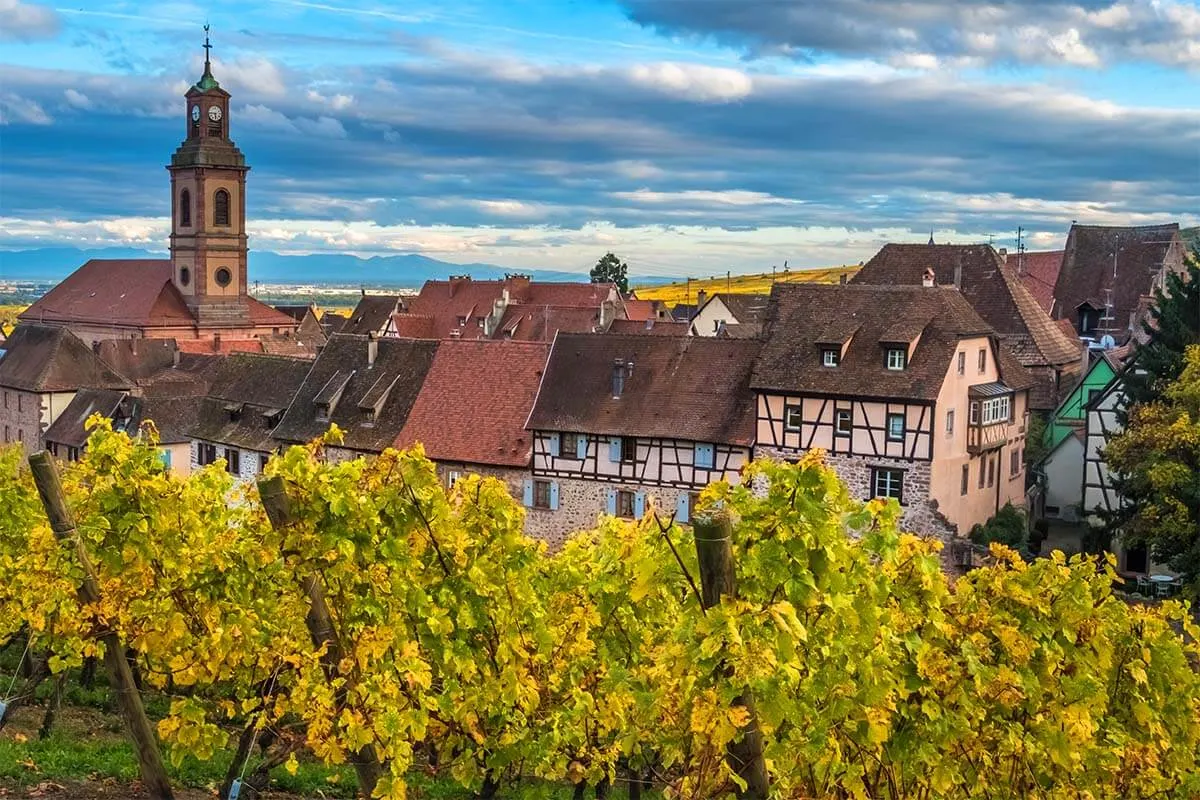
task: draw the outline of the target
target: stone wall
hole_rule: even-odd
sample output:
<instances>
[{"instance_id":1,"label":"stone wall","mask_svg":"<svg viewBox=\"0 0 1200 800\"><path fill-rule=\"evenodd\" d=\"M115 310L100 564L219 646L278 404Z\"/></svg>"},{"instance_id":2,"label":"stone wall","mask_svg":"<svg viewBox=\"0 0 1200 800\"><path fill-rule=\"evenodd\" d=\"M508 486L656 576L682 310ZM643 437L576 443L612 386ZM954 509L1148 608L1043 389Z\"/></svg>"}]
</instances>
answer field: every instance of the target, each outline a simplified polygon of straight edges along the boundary
<instances>
[{"instance_id":1,"label":"stone wall","mask_svg":"<svg viewBox=\"0 0 1200 800\"><path fill-rule=\"evenodd\" d=\"M215 446L217 458L224 458L228 463L230 451L236 450L239 454L239 471L235 477L243 481L255 481L261 472L260 465L260 456L271 454L248 450L238 450L220 443L204 442L194 439L191 444L190 465L192 470L200 469L200 448L202 444L211 444Z\"/></svg>"},{"instance_id":2,"label":"stone wall","mask_svg":"<svg viewBox=\"0 0 1200 800\"><path fill-rule=\"evenodd\" d=\"M527 508L526 533L547 542L552 550L558 550L575 533L596 528L601 515L606 513L608 493L612 490L644 492L646 497L646 512L656 507L662 516L667 517L674 513L679 496L688 494L687 490L644 485L635 483L611 483L595 481L557 478L548 480L558 484L559 505L557 510Z\"/></svg>"},{"instance_id":3,"label":"stone wall","mask_svg":"<svg viewBox=\"0 0 1200 800\"><path fill-rule=\"evenodd\" d=\"M39 449L42 445L41 397L37 394L3 387L0 391L0 434L2 443L23 443L27 454Z\"/></svg>"}]
</instances>

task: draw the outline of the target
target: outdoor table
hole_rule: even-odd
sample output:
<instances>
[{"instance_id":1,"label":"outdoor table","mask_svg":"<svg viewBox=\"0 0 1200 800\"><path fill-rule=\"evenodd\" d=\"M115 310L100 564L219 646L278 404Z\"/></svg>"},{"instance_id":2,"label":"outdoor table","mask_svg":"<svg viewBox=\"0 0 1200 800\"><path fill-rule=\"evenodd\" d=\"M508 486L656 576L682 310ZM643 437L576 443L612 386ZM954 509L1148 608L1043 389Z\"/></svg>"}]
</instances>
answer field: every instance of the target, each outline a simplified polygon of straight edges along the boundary
<instances>
[{"instance_id":1,"label":"outdoor table","mask_svg":"<svg viewBox=\"0 0 1200 800\"><path fill-rule=\"evenodd\" d=\"M1155 595L1161 597L1170 595L1175 581L1175 577L1169 575L1157 574L1150 576L1150 580L1155 586Z\"/></svg>"}]
</instances>

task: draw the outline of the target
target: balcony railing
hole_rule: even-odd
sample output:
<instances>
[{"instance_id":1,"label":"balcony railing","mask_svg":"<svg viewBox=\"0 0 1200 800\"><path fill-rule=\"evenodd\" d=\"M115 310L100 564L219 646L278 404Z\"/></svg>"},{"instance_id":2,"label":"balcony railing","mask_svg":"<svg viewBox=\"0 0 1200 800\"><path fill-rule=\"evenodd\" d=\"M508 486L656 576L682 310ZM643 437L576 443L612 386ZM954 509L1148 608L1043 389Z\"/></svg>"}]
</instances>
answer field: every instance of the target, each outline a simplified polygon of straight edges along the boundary
<instances>
[{"instance_id":1,"label":"balcony railing","mask_svg":"<svg viewBox=\"0 0 1200 800\"><path fill-rule=\"evenodd\" d=\"M1009 442L1012 423L999 423L988 425L968 425L967 449L970 454L975 455L1002 447Z\"/></svg>"}]
</instances>

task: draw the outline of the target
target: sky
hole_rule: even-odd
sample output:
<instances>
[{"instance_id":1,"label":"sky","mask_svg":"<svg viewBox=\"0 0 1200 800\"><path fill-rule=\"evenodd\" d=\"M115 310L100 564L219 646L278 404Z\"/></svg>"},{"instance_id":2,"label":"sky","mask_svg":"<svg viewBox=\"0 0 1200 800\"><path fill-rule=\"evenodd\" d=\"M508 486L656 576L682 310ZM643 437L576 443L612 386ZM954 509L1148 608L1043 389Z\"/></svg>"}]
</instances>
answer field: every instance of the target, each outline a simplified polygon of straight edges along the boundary
<instances>
[{"instance_id":1,"label":"sky","mask_svg":"<svg viewBox=\"0 0 1200 800\"><path fill-rule=\"evenodd\" d=\"M1013 249L1020 226L1032 251L1060 246L1071 223L1200 225L1200 0L405 0L206 0L73 0L68 4L0 0L0 251L37 247L132 247L164 251L169 227L168 159L186 131L183 93L203 72L203 24L211 24L214 75L232 95L231 134L247 157L250 247L285 253L340 252L368 256L412 251L451 262L586 271L608 249L640 275L694 276L856 263L891 241L988 242Z\"/></svg>"}]
</instances>

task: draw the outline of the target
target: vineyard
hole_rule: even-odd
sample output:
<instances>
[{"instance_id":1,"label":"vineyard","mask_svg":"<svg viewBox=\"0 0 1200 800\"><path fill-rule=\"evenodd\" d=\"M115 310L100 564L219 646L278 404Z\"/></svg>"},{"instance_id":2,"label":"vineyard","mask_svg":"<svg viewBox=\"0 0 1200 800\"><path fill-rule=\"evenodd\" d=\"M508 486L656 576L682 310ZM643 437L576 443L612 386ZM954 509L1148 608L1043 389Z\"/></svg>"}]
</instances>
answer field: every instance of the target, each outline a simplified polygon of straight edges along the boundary
<instances>
[{"instance_id":1,"label":"vineyard","mask_svg":"<svg viewBox=\"0 0 1200 800\"><path fill-rule=\"evenodd\" d=\"M639 522L606 518L555 553L522 533L524 511L499 481L468 476L446 491L420 449L333 464L322 459L323 440L275 456L258 486L236 485L219 462L180 479L163 468L150 431L135 440L97 421L82 461L62 466L9 449L0 454L0 649L27 669L0 675L1 727L48 682L59 692L101 669L118 692L124 726L150 797L173 796L164 763L220 763L219 797L252 797L273 779L321 764L340 770L364 797L421 797L432 779L465 797L662 796L674 798L1186 798L1200 795L1200 633L1182 602L1134 607L1113 595L1111 565L1088 557L1039 559L1030 565L998 546L989 564L952 583L942 571L938 544L899 532L896 502L857 502L816 453L793 465L754 462L741 486L714 484L705 490L692 528L653 508ZM152 726L141 695L166 698Z\"/></svg>"},{"instance_id":2,"label":"vineyard","mask_svg":"<svg viewBox=\"0 0 1200 800\"><path fill-rule=\"evenodd\" d=\"M636 296L642 300L656 300L671 306L681 303L697 303L698 292L703 291L710 295L717 293L756 294L769 294L773 284L782 282L819 283L833 284L852 277L857 273L859 266L846 266L795 270L702 279L696 279L662 285L635 287Z\"/></svg>"}]
</instances>

